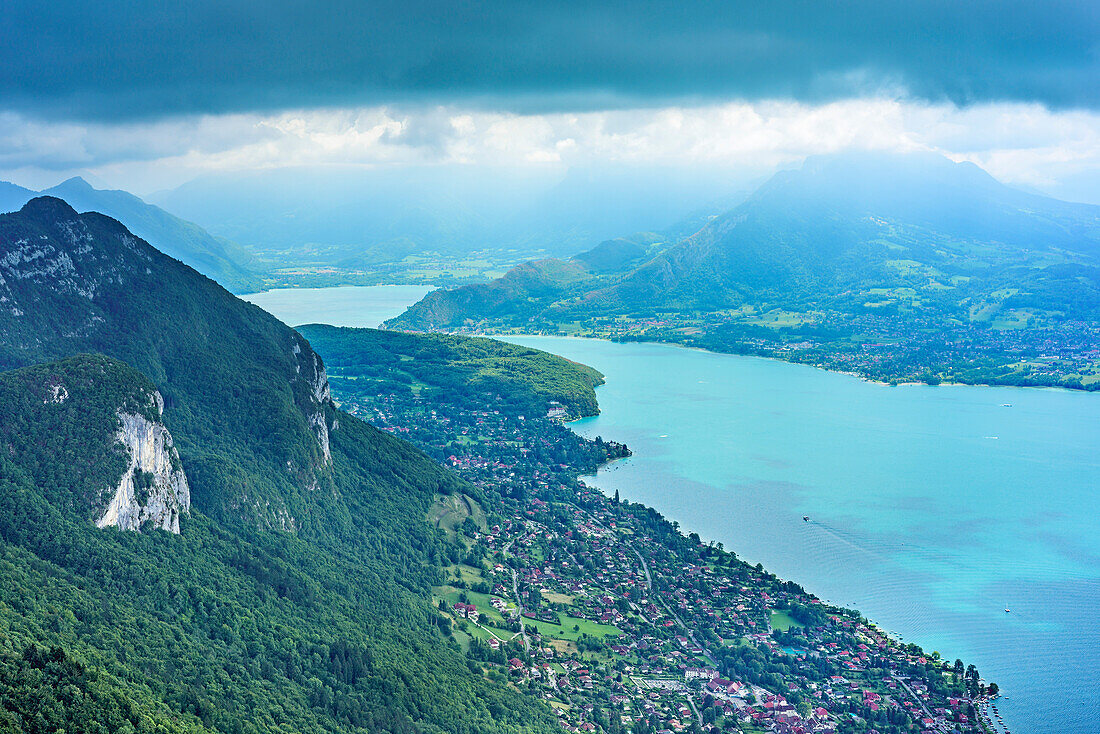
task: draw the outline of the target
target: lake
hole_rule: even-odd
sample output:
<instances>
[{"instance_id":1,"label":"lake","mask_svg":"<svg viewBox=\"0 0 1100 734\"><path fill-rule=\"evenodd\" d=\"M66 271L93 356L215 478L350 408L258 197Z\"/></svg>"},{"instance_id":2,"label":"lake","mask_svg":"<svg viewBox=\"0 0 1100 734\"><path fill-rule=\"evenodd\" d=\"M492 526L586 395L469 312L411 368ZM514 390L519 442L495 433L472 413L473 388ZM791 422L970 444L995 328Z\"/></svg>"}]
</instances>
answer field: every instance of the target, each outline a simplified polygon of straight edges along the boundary
<instances>
[{"instance_id":1,"label":"lake","mask_svg":"<svg viewBox=\"0 0 1100 734\"><path fill-rule=\"evenodd\" d=\"M243 299L259 306L291 326L320 322L337 326L376 327L381 323L400 314L434 288L429 286L405 285L354 286L319 288L275 289L263 292L243 295Z\"/></svg>"},{"instance_id":2,"label":"lake","mask_svg":"<svg viewBox=\"0 0 1100 734\"><path fill-rule=\"evenodd\" d=\"M571 338L521 337L507 339L593 366L608 380L597 392L602 415L571 424L579 433L627 442L635 456L608 466L587 483L657 508L667 517L831 601L857 609L903 639L976 665L987 680L998 682L1008 697L997 704L1013 732L1100 732L1100 564L1100 396L1061 390L914 385L890 387L801 365L652 344L624 344Z\"/></svg>"},{"instance_id":3,"label":"lake","mask_svg":"<svg viewBox=\"0 0 1100 734\"><path fill-rule=\"evenodd\" d=\"M1100 534L1100 395L1059 390L946 386L885 386L804 366L653 344L626 344L556 337L507 338L596 367L608 380L598 391L601 415L570 424L579 433L627 442L635 456L612 464L587 481L602 490L656 507L667 517L831 601L857 609L899 637L974 665L1007 694L998 705L1013 732L1100 732ZM369 325L398 299L398 291L342 288L280 292L277 314L289 323L319 322Z\"/></svg>"}]
</instances>

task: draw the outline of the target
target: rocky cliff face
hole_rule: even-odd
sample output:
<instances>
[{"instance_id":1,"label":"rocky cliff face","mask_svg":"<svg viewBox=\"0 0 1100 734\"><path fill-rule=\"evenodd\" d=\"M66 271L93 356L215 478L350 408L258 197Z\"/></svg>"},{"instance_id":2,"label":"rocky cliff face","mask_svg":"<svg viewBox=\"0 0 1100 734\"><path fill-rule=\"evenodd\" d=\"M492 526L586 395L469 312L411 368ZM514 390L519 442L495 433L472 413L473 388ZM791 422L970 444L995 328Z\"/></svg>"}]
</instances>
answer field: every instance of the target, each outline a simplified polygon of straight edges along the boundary
<instances>
[{"instance_id":1,"label":"rocky cliff face","mask_svg":"<svg viewBox=\"0 0 1100 734\"><path fill-rule=\"evenodd\" d=\"M103 308L117 289L133 289L148 278L153 257L150 249L121 227L113 228L107 237L108 247L100 246L92 227L64 202L49 197L35 200L23 210L35 218L33 226L7 228L0 236L0 345L12 347L41 359L53 356L42 348L51 338L70 343L94 337L101 333L106 319ZM43 321L49 321L54 303L64 303L64 322L43 330ZM19 365L4 357L0 348L0 369Z\"/></svg>"},{"instance_id":2,"label":"rocky cliff face","mask_svg":"<svg viewBox=\"0 0 1100 734\"><path fill-rule=\"evenodd\" d=\"M0 370L10 370L86 353L100 353L122 361L144 375L164 396L166 421L189 468L192 447L215 459L209 470L187 477L195 509L220 521L283 529L300 527L318 492L335 492L333 471L337 411L330 396L324 365L305 339L269 314L234 297L213 282L135 237L120 223L96 213L78 214L62 200L39 196L17 213L0 214ZM103 520L125 525L172 522L170 509L135 511L133 504L147 505L125 487L106 487L101 477L80 487L80 500L100 519L113 496L100 493L118 490L118 503ZM112 446L119 404L114 404L106 416ZM143 488L145 474L135 474L135 491ZM144 409L135 411L155 421L155 411Z\"/></svg>"},{"instance_id":3,"label":"rocky cliff face","mask_svg":"<svg viewBox=\"0 0 1100 734\"><path fill-rule=\"evenodd\" d=\"M336 429L335 412L326 371L322 360L312 349L304 339L296 337L302 341L293 345L292 350L296 360L296 369L299 377L305 381L309 392L307 400L300 406L308 421L321 449L323 457L323 463L326 467L331 464L331 445L329 432Z\"/></svg>"},{"instance_id":4,"label":"rocky cliff face","mask_svg":"<svg viewBox=\"0 0 1100 734\"><path fill-rule=\"evenodd\" d=\"M120 424L117 437L129 453L129 464L105 511L96 523L98 527L116 526L126 530L139 530L147 527L163 529L178 534L180 515L188 513L190 506L190 489L170 434L163 424L149 420L145 416L119 411L118 416ZM164 406L157 392L155 397L159 410Z\"/></svg>"},{"instance_id":5,"label":"rocky cliff face","mask_svg":"<svg viewBox=\"0 0 1100 734\"><path fill-rule=\"evenodd\" d=\"M165 400L149 379L125 363L103 355L85 354L63 360L0 372L0 454L42 490L45 499L85 523L137 531L156 528L179 534L181 516L190 512L191 488L172 437L163 420Z\"/></svg>"}]
</instances>

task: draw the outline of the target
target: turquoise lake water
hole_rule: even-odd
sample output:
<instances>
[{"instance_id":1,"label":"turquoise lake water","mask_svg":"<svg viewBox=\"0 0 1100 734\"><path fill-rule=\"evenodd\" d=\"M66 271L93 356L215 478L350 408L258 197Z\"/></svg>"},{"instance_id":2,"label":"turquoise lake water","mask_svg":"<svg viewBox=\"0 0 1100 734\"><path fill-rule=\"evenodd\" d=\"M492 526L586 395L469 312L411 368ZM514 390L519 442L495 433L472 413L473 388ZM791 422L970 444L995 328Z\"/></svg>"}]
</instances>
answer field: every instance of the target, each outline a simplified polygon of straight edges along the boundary
<instances>
[{"instance_id":1,"label":"turquoise lake water","mask_svg":"<svg viewBox=\"0 0 1100 734\"><path fill-rule=\"evenodd\" d=\"M1100 395L1057 390L942 386L883 386L799 365L650 344L626 344L554 337L514 337L507 340L550 351L600 369L608 383L597 390L602 414L570 425L581 434L627 442L635 456L603 468L590 484L655 507L687 531L694 531L835 603L854 607L901 638L975 665L1007 695L998 705L1013 732L1100 732ZM395 290L339 288L281 292L270 310L288 323L318 322L371 327L388 316L401 295Z\"/></svg>"},{"instance_id":2,"label":"turquoise lake water","mask_svg":"<svg viewBox=\"0 0 1100 734\"><path fill-rule=\"evenodd\" d=\"M335 288L278 289L240 296L245 300L255 304L292 326L321 322L337 326L374 327L387 320L401 314L410 305L420 299L434 288L426 286L391 285L387 286L350 286Z\"/></svg>"},{"instance_id":3,"label":"turquoise lake water","mask_svg":"<svg viewBox=\"0 0 1100 734\"><path fill-rule=\"evenodd\" d=\"M580 434L626 441L635 456L606 467L587 483L657 508L669 518L833 602L853 607L904 639L978 666L985 679L998 682L1007 697L998 706L1013 732L1097 732L1100 723L1100 395L1057 390L944 386L885 386L800 365L651 344L625 344L566 338L521 337L508 339L596 367L608 382L597 391L602 415L571 424Z\"/></svg>"}]
</instances>

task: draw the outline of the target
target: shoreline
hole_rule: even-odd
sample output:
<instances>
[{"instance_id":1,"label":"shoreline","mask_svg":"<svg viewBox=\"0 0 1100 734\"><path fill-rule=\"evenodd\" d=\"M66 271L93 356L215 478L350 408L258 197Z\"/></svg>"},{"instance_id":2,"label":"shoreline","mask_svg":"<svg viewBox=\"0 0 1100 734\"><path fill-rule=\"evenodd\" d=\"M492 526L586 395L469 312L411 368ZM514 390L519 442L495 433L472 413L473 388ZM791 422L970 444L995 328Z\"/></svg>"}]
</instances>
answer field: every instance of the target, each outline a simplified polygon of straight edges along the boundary
<instances>
[{"instance_id":1,"label":"shoreline","mask_svg":"<svg viewBox=\"0 0 1100 734\"><path fill-rule=\"evenodd\" d=\"M647 344L657 344L692 350L708 354L755 358L772 362L783 362L829 373L834 373L856 378L863 382L878 384L882 386L890 386L888 382L870 379L856 373L828 368L804 362L799 362L772 356L723 352L673 341L657 340L626 340ZM612 343L626 343L626 341L597 337L565 336L517 331L506 333L461 333L460 336L479 336L504 340L510 337L519 338L551 338L584 341L600 341ZM887 631L879 625L875 625L884 635L896 643L909 644L897 635ZM598 417L601 409L597 408L591 415L582 415L564 422L573 431L571 424L581 419ZM600 464L596 469L596 473L607 470L623 457L616 457ZM844 609L844 605L824 602L829 606ZM687 537L689 528L681 530L680 535ZM965 383L942 383L969 386ZM300 288L288 288L282 290L304 290ZM545 348L538 345L531 345L534 349ZM918 385L928 383L914 382Z\"/></svg>"},{"instance_id":2,"label":"shoreline","mask_svg":"<svg viewBox=\"0 0 1100 734\"><path fill-rule=\"evenodd\" d=\"M351 283L343 283L329 286L300 286L278 285L264 288L258 291L252 291L233 295L243 300L248 300L249 296L260 295L277 291L308 291L327 290L336 288L340 289L363 288L427 288L430 292L438 289L442 286L416 283L380 283L368 285L363 285Z\"/></svg>"},{"instance_id":3,"label":"shoreline","mask_svg":"<svg viewBox=\"0 0 1100 734\"><path fill-rule=\"evenodd\" d=\"M986 709L991 705L995 707L995 701L1003 696L1003 692L999 691L992 695L982 695L971 700L974 710L983 729L992 734L998 734L1002 729L1005 733L1009 731L1006 725L995 723ZM824 599L812 592L806 591L823 606L854 611L866 622L868 627L883 635L896 645L907 644L900 635L889 630L874 620L867 617L858 609L845 607ZM585 487L602 495L610 501L613 497L600 487L591 485L584 481L585 477L596 478L599 472L616 463L631 458L634 453L628 448L628 455L609 459L599 464L594 474L579 474L576 479ZM682 538L688 539L692 531L675 523L676 530ZM632 502L652 510L667 521L663 511L642 502ZM563 421L562 424L577 432L569 425L585 418L596 417L598 411L594 415ZM712 538L710 539L700 537L700 541L705 545L722 542ZM782 581L793 583L805 588L798 580L775 576ZM926 646L920 643L909 641L925 652ZM980 681L983 686L990 682L981 677ZM726 550L741 559L734 550ZM631 503L629 499L623 497L622 502ZM757 563L769 573L761 561ZM582 438L590 440L578 433L576 434ZM904 680L897 679L904 686ZM747 558L745 562L752 563ZM947 659L943 658L945 664Z\"/></svg>"},{"instance_id":4,"label":"shoreline","mask_svg":"<svg viewBox=\"0 0 1100 734\"><path fill-rule=\"evenodd\" d=\"M893 382L871 378L854 371L833 369L811 363L795 361L773 356L718 351L667 340L643 340L639 339L621 340L592 336L580 336L525 332L475 332L440 331L436 332L412 332L416 333L441 333L463 336L505 339L512 337L517 338L540 338L597 341L619 344L653 344L716 355L769 361L817 370L831 374L842 375L853 378L865 383L886 387L957 387L1004 388L1033 391L1038 390L1050 390L1075 394L1100 394L1100 389L1095 390L1071 388L1060 385L1016 385L982 382L972 383L946 380L933 383L910 380L902 382Z\"/></svg>"},{"instance_id":5,"label":"shoreline","mask_svg":"<svg viewBox=\"0 0 1100 734\"><path fill-rule=\"evenodd\" d=\"M938 387L927 383L916 382L891 384L866 378L854 373L832 370L802 363L795 363L776 358L756 355L739 355L712 351L706 349L668 342L641 342L641 343L662 344L712 354L753 358L798 365L827 372L853 377L863 382L888 387L908 385ZM1006 726L997 724L985 709L995 701L1003 696L1003 690L994 695L987 695L975 698L972 702L980 723L985 730L994 734L1001 730L1008 731ZM599 474L615 464L633 457L633 451L627 447L629 452L626 456L611 458L599 464L594 473L579 474L576 479L586 487L601 494L608 499L612 498L605 489L585 482L585 478L598 478ZM874 629L896 644L907 644L903 637L863 614L859 609L851 608ZM537 337L615 342L611 340L593 337L556 336L540 334L513 333L505 335L479 335L491 338L508 336L515 337ZM572 424L584 419L598 417L600 413L597 394L597 409L595 413L565 420L562 424L581 437L590 440L576 431ZM812 592L808 592L823 605L841 609L849 608L824 599ZM945 386L980 387L1010 387L994 385L975 385L964 383L946 383L940 383ZM687 539L692 530L677 524L678 533ZM664 517L664 511L643 502L632 501L642 506L648 507ZM722 542L715 538L700 538L704 544ZM785 581L803 586L799 580L777 577ZM911 640L907 642L918 645L923 652L927 645ZM740 557L734 549L726 549ZM767 566L760 561L760 565L767 571ZM989 682L982 678L980 682L984 685ZM1059 388L1054 388L1068 392L1078 392ZM623 502L633 502L624 497Z\"/></svg>"}]
</instances>

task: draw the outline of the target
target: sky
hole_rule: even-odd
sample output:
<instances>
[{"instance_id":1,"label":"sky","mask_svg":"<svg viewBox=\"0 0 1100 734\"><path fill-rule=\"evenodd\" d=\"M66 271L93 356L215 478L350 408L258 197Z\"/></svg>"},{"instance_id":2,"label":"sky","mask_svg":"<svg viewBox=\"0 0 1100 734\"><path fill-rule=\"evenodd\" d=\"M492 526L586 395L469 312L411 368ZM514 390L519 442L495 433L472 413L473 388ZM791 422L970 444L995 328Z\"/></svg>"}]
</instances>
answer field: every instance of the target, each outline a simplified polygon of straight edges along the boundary
<instances>
[{"instance_id":1,"label":"sky","mask_svg":"<svg viewBox=\"0 0 1100 734\"><path fill-rule=\"evenodd\" d=\"M849 149L932 150L977 163L1008 183L1066 198L1100 203L1100 3L1090 1L832 1L529 2L522 0L431 2L196 0L186 2L124 0L39 2L8 0L0 30L0 178L40 189L78 172L101 184L145 194L218 172L292 166L502 165L544 167L630 163L675 167L724 166L743 178L795 163L808 155Z\"/></svg>"}]
</instances>

